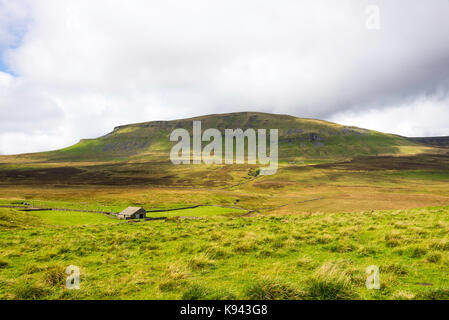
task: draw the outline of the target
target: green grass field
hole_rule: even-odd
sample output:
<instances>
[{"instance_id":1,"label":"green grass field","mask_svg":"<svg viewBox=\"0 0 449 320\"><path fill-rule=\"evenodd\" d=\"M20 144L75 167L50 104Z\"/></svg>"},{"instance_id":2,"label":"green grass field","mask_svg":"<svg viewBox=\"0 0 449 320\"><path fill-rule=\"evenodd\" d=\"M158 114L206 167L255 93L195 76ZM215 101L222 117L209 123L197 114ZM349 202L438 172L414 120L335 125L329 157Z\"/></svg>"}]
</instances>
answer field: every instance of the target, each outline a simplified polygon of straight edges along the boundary
<instances>
[{"instance_id":1,"label":"green grass field","mask_svg":"<svg viewBox=\"0 0 449 320\"><path fill-rule=\"evenodd\" d=\"M40 218L45 222L49 224L62 226L81 225L103 224L106 223L116 223L120 221L110 216L95 213L60 211L40 211L31 213L29 214ZM222 215L227 216L240 216L246 213L248 211L239 209L216 207L200 207L190 209L170 211L166 212L156 212L147 214L147 218L164 217L170 218L175 217L197 217L218 216Z\"/></svg>"},{"instance_id":2,"label":"green grass field","mask_svg":"<svg viewBox=\"0 0 449 320\"><path fill-rule=\"evenodd\" d=\"M37 212L32 212L28 214L38 217L42 219L46 223L50 225L63 226L81 225L104 224L117 223L118 220L101 214L95 213L78 212L58 211L41 211Z\"/></svg>"},{"instance_id":3,"label":"green grass field","mask_svg":"<svg viewBox=\"0 0 449 320\"><path fill-rule=\"evenodd\" d=\"M76 213L33 212L29 213L0 208L0 245L3 249L0 258L0 298L5 299L203 299L449 299L449 281L447 274L449 263L449 207L432 207L422 209L349 213L272 216L261 215L248 218L233 218L209 215L198 220L173 220L136 223L111 223L117 221L100 215L94 216ZM81 290L68 290L64 287L66 276L63 271L71 264L81 268ZM366 268L370 265L377 265L380 269L381 290L369 290L365 288Z\"/></svg>"}]
</instances>

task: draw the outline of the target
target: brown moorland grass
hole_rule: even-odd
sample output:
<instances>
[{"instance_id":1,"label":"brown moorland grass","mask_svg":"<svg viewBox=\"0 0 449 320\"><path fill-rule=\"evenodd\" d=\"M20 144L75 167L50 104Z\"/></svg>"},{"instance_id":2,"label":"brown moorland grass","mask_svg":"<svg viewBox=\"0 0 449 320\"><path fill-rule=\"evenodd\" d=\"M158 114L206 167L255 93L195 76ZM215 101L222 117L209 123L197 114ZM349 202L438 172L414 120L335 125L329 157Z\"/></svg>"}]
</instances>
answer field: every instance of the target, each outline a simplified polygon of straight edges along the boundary
<instances>
[{"instance_id":1,"label":"brown moorland grass","mask_svg":"<svg viewBox=\"0 0 449 320\"><path fill-rule=\"evenodd\" d=\"M444 205L449 203L449 156L421 155L415 157L420 169L400 166L404 162L413 162L413 157L386 157L378 159L364 158L341 164L311 165L298 165L282 164L276 175L254 177L252 173L255 167L247 165L235 166L174 166L165 162L117 163L107 165L75 167L73 163L65 167L60 164L54 168L0 168L0 197L6 199L72 200L81 202L90 199L100 202L108 201L144 204L157 207L184 204L217 204L238 205L261 213L274 212L282 214L294 212L299 213L320 211L327 212L409 208L434 205Z\"/></svg>"}]
</instances>

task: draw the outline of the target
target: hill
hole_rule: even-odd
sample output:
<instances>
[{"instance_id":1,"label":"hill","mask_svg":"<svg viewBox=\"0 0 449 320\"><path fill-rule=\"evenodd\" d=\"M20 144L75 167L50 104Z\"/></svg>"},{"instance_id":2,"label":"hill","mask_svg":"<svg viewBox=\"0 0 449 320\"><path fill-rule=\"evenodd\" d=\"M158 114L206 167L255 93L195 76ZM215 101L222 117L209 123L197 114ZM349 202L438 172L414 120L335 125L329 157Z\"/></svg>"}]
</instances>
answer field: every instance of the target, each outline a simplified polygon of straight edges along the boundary
<instances>
[{"instance_id":1,"label":"hill","mask_svg":"<svg viewBox=\"0 0 449 320\"><path fill-rule=\"evenodd\" d=\"M444 148L449 147L449 136L442 136L440 137L420 137L408 138L411 140L420 144L426 145L434 147L442 147Z\"/></svg>"},{"instance_id":2,"label":"hill","mask_svg":"<svg viewBox=\"0 0 449 320\"><path fill-rule=\"evenodd\" d=\"M216 128L224 132L224 129L279 129L279 156L280 160L343 158L358 156L368 156L419 153L423 149L419 143L400 136L353 127L345 126L321 120L298 118L292 116L252 112L242 112L240 113L216 114L170 121L156 121L125 125L117 127L110 133L95 139L85 139L74 145L60 150L26 155L27 157L44 159L52 161L78 161L139 159L162 160L168 160L170 150L173 144L169 139L170 133L177 128L183 128L192 133L192 121L201 119L203 131L209 128Z\"/></svg>"}]
</instances>

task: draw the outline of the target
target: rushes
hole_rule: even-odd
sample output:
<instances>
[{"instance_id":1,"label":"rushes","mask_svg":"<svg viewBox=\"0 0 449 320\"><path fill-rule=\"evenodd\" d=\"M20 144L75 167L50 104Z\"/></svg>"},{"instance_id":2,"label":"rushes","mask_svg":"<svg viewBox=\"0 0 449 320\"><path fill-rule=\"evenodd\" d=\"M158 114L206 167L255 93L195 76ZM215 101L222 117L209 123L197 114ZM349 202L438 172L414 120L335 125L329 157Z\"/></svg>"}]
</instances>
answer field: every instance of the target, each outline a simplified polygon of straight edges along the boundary
<instances>
[{"instance_id":1,"label":"rushes","mask_svg":"<svg viewBox=\"0 0 449 320\"><path fill-rule=\"evenodd\" d=\"M347 274L337 263L324 263L312 277L307 280L306 284L307 298L317 300L340 300L353 299L357 298L356 292L351 282L351 278Z\"/></svg>"},{"instance_id":2,"label":"rushes","mask_svg":"<svg viewBox=\"0 0 449 320\"><path fill-rule=\"evenodd\" d=\"M158 284L159 289L164 292L178 290L188 282L186 281L190 274L188 272L180 263L173 263L175 264L170 264L167 268L165 272L162 276L162 280Z\"/></svg>"},{"instance_id":3,"label":"rushes","mask_svg":"<svg viewBox=\"0 0 449 320\"><path fill-rule=\"evenodd\" d=\"M247 299L256 300L296 300L301 298L304 296L304 292L292 285L284 282L278 279L271 279L267 277L256 281L247 287L245 294Z\"/></svg>"},{"instance_id":4,"label":"rushes","mask_svg":"<svg viewBox=\"0 0 449 320\"><path fill-rule=\"evenodd\" d=\"M44 273L44 283L45 283L50 286L64 285L65 283L65 278L67 277L64 271L64 267L56 266L55 267L51 267L47 269Z\"/></svg>"}]
</instances>

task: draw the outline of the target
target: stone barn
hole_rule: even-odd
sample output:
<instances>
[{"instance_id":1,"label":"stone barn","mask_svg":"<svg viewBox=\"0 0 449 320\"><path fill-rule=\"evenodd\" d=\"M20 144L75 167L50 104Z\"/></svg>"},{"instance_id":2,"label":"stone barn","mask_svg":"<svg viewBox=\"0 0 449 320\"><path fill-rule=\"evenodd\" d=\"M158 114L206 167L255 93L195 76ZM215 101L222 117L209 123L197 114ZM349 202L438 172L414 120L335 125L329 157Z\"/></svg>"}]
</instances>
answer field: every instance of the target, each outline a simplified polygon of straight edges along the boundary
<instances>
[{"instance_id":1,"label":"stone barn","mask_svg":"<svg viewBox=\"0 0 449 320\"><path fill-rule=\"evenodd\" d=\"M117 217L120 219L139 219L146 218L146 210L140 207L129 207L117 214Z\"/></svg>"}]
</instances>

